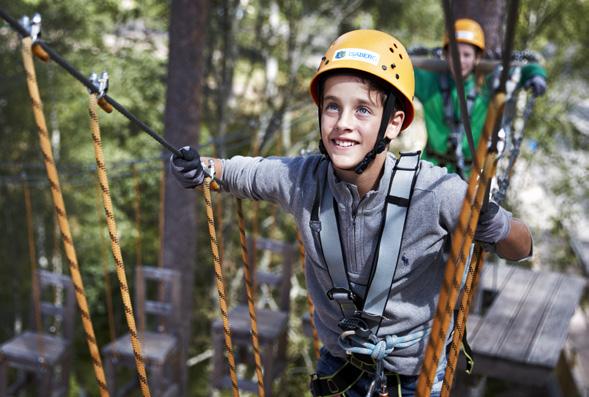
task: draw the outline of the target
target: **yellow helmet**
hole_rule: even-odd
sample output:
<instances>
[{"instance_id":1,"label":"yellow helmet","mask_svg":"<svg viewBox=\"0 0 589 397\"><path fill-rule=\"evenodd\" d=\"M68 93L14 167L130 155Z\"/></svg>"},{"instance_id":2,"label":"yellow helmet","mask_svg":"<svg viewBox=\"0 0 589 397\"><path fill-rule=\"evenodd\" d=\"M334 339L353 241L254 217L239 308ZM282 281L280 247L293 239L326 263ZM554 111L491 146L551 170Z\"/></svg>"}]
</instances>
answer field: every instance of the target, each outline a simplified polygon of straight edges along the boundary
<instances>
[{"instance_id":1,"label":"yellow helmet","mask_svg":"<svg viewBox=\"0 0 589 397\"><path fill-rule=\"evenodd\" d=\"M456 41L460 43L465 43L470 44L478 48L482 51L484 51L485 45L484 33L482 28L476 21L466 18L455 20ZM443 47L446 47L449 42L447 31L444 35Z\"/></svg>"},{"instance_id":2,"label":"yellow helmet","mask_svg":"<svg viewBox=\"0 0 589 397\"><path fill-rule=\"evenodd\" d=\"M414 72L412 63L406 50L399 40L388 34L375 30L354 30L340 36L333 42L327 51L310 83L310 92L316 104L319 105L318 89L319 77L325 73L333 70L346 69L358 70L379 78L396 89L401 95L397 95L397 100L403 102L405 117L402 128L403 130L412 122L414 115L413 99L414 95Z\"/></svg>"}]
</instances>

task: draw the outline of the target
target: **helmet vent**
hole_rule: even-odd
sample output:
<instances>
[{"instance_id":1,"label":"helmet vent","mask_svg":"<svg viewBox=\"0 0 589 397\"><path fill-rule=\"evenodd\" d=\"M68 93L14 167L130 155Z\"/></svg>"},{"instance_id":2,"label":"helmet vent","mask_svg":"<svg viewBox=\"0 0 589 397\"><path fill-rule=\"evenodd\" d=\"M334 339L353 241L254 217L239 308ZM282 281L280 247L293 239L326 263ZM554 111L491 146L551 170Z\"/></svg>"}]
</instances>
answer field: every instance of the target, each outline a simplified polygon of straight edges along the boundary
<instances>
[{"instance_id":1,"label":"helmet vent","mask_svg":"<svg viewBox=\"0 0 589 397\"><path fill-rule=\"evenodd\" d=\"M395 74L395 78L398 79L400 78L399 74Z\"/></svg>"},{"instance_id":2,"label":"helmet vent","mask_svg":"<svg viewBox=\"0 0 589 397\"><path fill-rule=\"evenodd\" d=\"M402 54L399 54L399 58L402 59L403 59L403 58Z\"/></svg>"},{"instance_id":3,"label":"helmet vent","mask_svg":"<svg viewBox=\"0 0 589 397\"><path fill-rule=\"evenodd\" d=\"M394 53L394 50L391 46L389 49L391 53Z\"/></svg>"},{"instance_id":4,"label":"helmet vent","mask_svg":"<svg viewBox=\"0 0 589 397\"><path fill-rule=\"evenodd\" d=\"M387 70L387 66L385 65L383 65L381 66L383 70Z\"/></svg>"},{"instance_id":5,"label":"helmet vent","mask_svg":"<svg viewBox=\"0 0 589 397\"><path fill-rule=\"evenodd\" d=\"M393 45L395 48L399 48L398 47L396 43L393 43Z\"/></svg>"},{"instance_id":6,"label":"helmet vent","mask_svg":"<svg viewBox=\"0 0 589 397\"><path fill-rule=\"evenodd\" d=\"M397 68L396 67L396 66L394 63L390 65L391 69Z\"/></svg>"}]
</instances>

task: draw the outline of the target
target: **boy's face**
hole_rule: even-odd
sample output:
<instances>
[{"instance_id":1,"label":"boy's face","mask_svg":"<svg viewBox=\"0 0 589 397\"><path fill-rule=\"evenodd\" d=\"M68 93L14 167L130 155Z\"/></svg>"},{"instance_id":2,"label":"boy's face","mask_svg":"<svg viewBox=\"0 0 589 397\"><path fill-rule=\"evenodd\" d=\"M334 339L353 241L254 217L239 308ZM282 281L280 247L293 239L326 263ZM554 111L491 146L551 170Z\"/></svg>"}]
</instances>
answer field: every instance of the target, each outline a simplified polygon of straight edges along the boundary
<instances>
[{"instance_id":1,"label":"boy's face","mask_svg":"<svg viewBox=\"0 0 589 397\"><path fill-rule=\"evenodd\" d=\"M460 69L462 77L466 77L473 71L479 60L479 56L477 52L476 47L470 44L466 43L457 43L460 60ZM449 66L452 71L453 65L449 57L449 49L447 46L446 51L446 57L448 60Z\"/></svg>"},{"instance_id":2,"label":"boy's face","mask_svg":"<svg viewBox=\"0 0 589 397\"><path fill-rule=\"evenodd\" d=\"M374 146L377 138L383 111L382 93L370 88L369 84L356 76L346 75L336 75L327 78L324 83L321 116L321 138L334 167L345 170L355 167ZM399 133L404 117L404 112L396 111L392 116L387 129L386 136L393 140ZM384 162L385 151L375 158L375 167Z\"/></svg>"}]
</instances>

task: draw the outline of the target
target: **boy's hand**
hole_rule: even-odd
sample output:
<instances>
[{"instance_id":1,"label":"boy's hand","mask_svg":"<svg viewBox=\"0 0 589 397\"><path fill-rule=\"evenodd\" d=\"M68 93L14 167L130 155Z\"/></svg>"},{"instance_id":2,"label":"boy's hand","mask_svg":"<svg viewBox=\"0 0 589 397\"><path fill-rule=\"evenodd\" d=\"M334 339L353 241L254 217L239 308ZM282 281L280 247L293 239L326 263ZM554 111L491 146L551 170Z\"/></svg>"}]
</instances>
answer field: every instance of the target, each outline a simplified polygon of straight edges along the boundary
<instances>
[{"instance_id":1,"label":"boy's hand","mask_svg":"<svg viewBox=\"0 0 589 397\"><path fill-rule=\"evenodd\" d=\"M527 88L531 89L533 96L537 97L545 94L547 88L547 84L546 80L543 76L537 75L535 76L534 76L529 80L525 83L524 87Z\"/></svg>"},{"instance_id":2,"label":"boy's hand","mask_svg":"<svg viewBox=\"0 0 589 397\"><path fill-rule=\"evenodd\" d=\"M195 188L203 183L205 175L200 159L199 153L194 148L186 146L178 150L182 153L182 158L173 153L170 159L170 168L171 172L183 188Z\"/></svg>"}]
</instances>

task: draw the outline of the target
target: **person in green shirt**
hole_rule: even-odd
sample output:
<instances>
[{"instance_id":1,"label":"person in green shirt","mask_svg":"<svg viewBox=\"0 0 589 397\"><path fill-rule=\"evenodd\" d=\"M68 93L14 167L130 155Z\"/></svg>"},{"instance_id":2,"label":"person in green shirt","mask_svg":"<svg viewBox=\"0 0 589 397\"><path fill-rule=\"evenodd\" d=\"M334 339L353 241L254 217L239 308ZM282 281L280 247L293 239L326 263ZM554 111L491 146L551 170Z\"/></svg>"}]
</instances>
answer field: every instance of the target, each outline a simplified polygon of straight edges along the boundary
<instances>
[{"instance_id":1,"label":"person in green shirt","mask_svg":"<svg viewBox=\"0 0 589 397\"><path fill-rule=\"evenodd\" d=\"M428 140L422 158L438 165L447 167L449 171L459 173L464 179L469 173L472 156L460 115L460 106L455 82L450 71L436 72L415 68L415 96L422 104ZM480 25L472 19L459 19L455 22L456 38L460 60L460 72L464 81L464 89L474 142L478 144L487 114L488 105L491 99L494 74L484 75L477 68L485 47L484 33ZM546 88L546 72L539 64L531 63L521 67L520 85L531 90L534 96L544 95ZM449 41L446 33L443 46L445 58L449 59Z\"/></svg>"}]
</instances>

